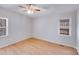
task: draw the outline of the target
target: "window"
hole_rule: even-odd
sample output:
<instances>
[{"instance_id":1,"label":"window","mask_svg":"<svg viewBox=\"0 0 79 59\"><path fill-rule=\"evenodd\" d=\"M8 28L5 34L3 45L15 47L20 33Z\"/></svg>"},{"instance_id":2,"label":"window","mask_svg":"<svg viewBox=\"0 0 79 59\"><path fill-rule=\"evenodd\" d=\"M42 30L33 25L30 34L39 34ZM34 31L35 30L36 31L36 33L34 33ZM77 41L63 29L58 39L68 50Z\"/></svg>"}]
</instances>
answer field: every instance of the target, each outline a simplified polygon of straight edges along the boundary
<instances>
[{"instance_id":1,"label":"window","mask_svg":"<svg viewBox=\"0 0 79 59\"><path fill-rule=\"evenodd\" d=\"M71 35L71 21L70 20L72 19L66 19L68 18L64 19L61 19L60 22L60 34L63 35Z\"/></svg>"},{"instance_id":2,"label":"window","mask_svg":"<svg viewBox=\"0 0 79 59\"><path fill-rule=\"evenodd\" d=\"M0 18L0 37L3 36L8 36L8 19L6 18Z\"/></svg>"}]
</instances>

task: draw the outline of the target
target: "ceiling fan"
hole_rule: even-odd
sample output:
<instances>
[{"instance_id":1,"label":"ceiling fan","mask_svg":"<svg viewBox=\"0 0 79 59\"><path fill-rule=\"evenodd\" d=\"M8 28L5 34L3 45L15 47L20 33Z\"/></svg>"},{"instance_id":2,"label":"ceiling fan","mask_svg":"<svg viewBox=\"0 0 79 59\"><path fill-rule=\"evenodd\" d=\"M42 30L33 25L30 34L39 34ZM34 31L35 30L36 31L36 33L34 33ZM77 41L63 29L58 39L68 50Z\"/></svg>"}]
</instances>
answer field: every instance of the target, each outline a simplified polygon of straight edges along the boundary
<instances>
[{"instance_id":1,"label":"ceiling fan","mask_svg":"<svg viewBox=\"0 0 79 59\"><path fill-rule=\"evenodd\" d=\"M22 8L24 12L31 13L36 13L41 11L43 9L35 6L36 5L30 4L26 4L23 6L17 6L21 8Z\"/></svg>"}]
</instances>

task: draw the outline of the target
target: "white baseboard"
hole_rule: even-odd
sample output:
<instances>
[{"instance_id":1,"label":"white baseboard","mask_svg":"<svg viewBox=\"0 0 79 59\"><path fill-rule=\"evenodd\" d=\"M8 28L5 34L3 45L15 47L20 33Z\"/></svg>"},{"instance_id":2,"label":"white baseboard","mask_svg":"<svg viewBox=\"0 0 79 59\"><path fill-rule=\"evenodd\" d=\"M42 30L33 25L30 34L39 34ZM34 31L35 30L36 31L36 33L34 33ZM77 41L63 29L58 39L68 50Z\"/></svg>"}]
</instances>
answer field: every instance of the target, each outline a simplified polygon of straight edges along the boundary
<instances>
[{"instance_id":1,"label":"white baseboard","mask_svg":"<svg viewBox=\"0 0 79 59\"><path fill-rule=\"evenodd\" d=\"M72 47L76 49L78 48L74 46L72 46L67 44L54 41L51 41L47 39L47 41L46 38L44 38L36 36L31 36L38 39L43 40L53 43L57 43L58 44L67 46Z\"/></svg>"},{"instance_id":2,"label":"white baseboard","mask_svg":"<svg viewBox=\"0 0 79 59\"><path fill-rule=\"evenodd\" d=\"M0 48L3 48L10 45L15 44L26 39L28 39L32 37L30 36L24 38L23 39L14 41L6 44L0 46Z\"/></svg>"},{"instance_id":3,"label":"white baseboard","mask_svg":"<svg viewBox=\"0 0 79 59\"><path fill-rule=\"evenodd\" d=\"M23 38L23 39L11 42L7 44L5 44L1 46L0 47L1 48L14 44L16 44L18 42L22 41L26 39L32 38L36 38L42 40L49 41L47 42L55 43L63 45L72 47L77 49L77 50L79 54L79 48L72 46L71 46L67 44L60 43L55 41L46 40L46 38L44 38L36 36L30 36Z\"/></svg>"},{"instance_id":4,"label":"white baseboard","mask_svg":"<svg viewBox=\"0 0 79 59\"><path fill-rule=\"evenodd\" d=\"M44 38L36 36L32 36L32 37L42 40L40 39L53 43L55 43L63 45L72 47L73 48L77 49L78 55L79 53L79 48L66 44L61 43L54 41L47 40Z\"/></svg>"}]
</instances>

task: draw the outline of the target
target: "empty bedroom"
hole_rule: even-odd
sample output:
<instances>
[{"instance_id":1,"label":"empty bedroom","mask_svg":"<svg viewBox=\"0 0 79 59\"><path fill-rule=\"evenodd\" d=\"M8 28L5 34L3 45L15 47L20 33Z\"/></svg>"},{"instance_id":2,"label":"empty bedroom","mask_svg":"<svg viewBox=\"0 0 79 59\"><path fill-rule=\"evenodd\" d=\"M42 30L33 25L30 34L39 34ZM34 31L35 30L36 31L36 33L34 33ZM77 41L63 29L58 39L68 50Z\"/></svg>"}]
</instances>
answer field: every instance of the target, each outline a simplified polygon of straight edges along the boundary
<instances>
[{"instance_id":1,"label":"empty bedroom","mask_svg":"<svg viewBox=\"0 0 79 59\"><path fill-rule=\"evenodd\" d=\"M79 53L79 4L0 4L0 55L78 55Z\"/></svg>"}]
</instances>

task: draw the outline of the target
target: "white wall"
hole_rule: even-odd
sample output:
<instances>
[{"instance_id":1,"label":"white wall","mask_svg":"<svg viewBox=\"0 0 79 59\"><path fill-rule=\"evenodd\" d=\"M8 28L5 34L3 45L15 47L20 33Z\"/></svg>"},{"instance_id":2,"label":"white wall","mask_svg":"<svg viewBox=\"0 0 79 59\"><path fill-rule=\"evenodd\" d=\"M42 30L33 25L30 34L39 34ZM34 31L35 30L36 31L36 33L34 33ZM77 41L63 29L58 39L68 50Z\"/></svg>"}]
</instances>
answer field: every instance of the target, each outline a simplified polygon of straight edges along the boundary
<instances>
[{"instance_id":1,"label":"white wall","mask_svg":"<svg viewBox=\"0 0 79 59\"><path fill-rule=\"evenodd\" d=\"M9 32L8 37L0 37L0 47L1 47L14 43L29 37L30 35L31 37L31 20L25 16L14 12L12 12L8 10L6 10L2 8L0 8L0 17L8 18L9 23L8 26L9 24L8 28L9 26L8 31L9 31L8 34Z\"/></svg>"},{"instance_id":2,"label":"white wall","mask_svg":"<svg viewBox=\"0 0 79 59\"><path fill-rule=\"evenodd\" d=\"M76 47L77 40L76 35L77 37L76 32L76 12L67 12L69 13L57 14L58 15L51 13L50 15L41 17L39 19L35 19L34 22L34 36L40 38L44 38L42 39L52 42L56 43L54 42L61 44L67 45L72 47ZM72 32L71 36L61 36L58 34L59 24L59 20L62 18L71 18L72 24Z\"/></svg>"},{"instance_id":3,"label":"white wall","mask_svg":"<svg viewBox=\"0 0 79 59\"><path fill-rule=\"evenodd\" d=\"M78 53L79 51L79 9L77 12L77 41Z\"/></svg>"}]
</instances>

